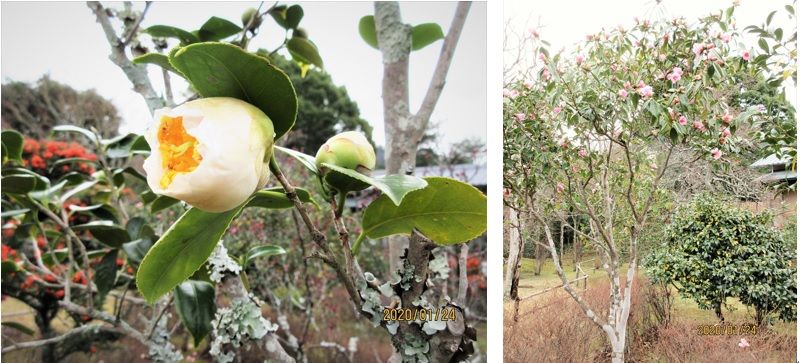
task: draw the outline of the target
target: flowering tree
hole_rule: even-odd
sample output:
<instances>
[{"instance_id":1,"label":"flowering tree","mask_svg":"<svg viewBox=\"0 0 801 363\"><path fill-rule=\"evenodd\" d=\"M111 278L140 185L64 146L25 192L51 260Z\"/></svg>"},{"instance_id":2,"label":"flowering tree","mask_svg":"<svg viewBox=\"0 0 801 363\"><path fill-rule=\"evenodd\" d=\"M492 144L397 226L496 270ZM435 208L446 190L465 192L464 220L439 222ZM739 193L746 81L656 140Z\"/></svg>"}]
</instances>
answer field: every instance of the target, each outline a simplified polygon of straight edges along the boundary
<instances>
[{"instance_id":1,"label":"flowering tree","mask_svg":"<svg viewBox=\"0 0 801 363\"><path fill-rule=\"evenodd\" d=\"M689 23L683 18L654 21L635 19L635 25L592 34L572 51L551 55L545 50L539 51L536 77L516 80L504 89L504 185L508 192L506 204L537 224L544 232L545 242L537 242L550 251L564 288L582 309L587 317L606 334L614 362L623 362L634 279L638 269L638 246L648 224L669 191L659 187L666 170L677 167L675 154L687 152L695 156L689 161L724 165L740 150L738 130L746 128L761 110L721 102L720 91L738 84L739 74L759 74L760 68L752 65L751 50L743 48L740 30L735 26L732 7ZM590 243L597 252L609 280L609 310L604 314L593 309L569 283L560 263L550 224L554 220ZM589 221L585 229L568 222L574 216L586 217ZM540 42L538 34L532 32L531 41Z\"/></svg>"},{"instance_id":2,"label":"flowering tree","mask_svg":"<svg viewBox=\"0 0 801 363\"><path fill-rule=\"evenodd\" d=\"M451 178L423 178L400 174L371 177L376 161L375 151L362 133L350 131L331 137L313 156L278 146L293 129L299 105L290 77L269 62L277 51L287 51L303 75L311 68L323 69L323 61L316 46L299 26L304 11L300 6L275 4L267 9L249 9L243 14L242 26L213 16L197 30L189 31L166 25L141 26L150 2L141 13L129 7L113 11L96 2L87 2L111 44L111 60L121 68L154 112L154 120L144 135L122 135L107 139L92 131L72 125L56 126L54 132L74 133L94 147L96 157L82 152L52 163L39 159L17 131L3 130L3 218L16 229L18 245L3 247L3 284L21 285L19 291L45 291L42 299L76 317L76 327L65 334L3 347L3 352L70 343L71 351L96 349L86 345L128 336L147 347L150 360L177 363L184 355L170 342L169 314L176 313L196 345L209 336L211 354L220 362L232 362L246 350L257 352L259 358L273 363L307 359L297 340L279 338L279 331L291 338L287 321L271 322L262 315L260 297L255 295L245 269L257 259L291 252L268 242L270 233L252 233L258 237L246 252L232 256L221 240L245 209L290 210L299 218L297 234L309 242L304 259L318 260L332 269L354 312L390 336L403 361L451 361L471 356L475 331L465 321L463 297L454 301L428 287L449 274L449 263L439 247L465 243L486 230L486 199L479 190ZM393 279L382 282L358 263L362 240L406 235L410 244ZM344 204L348 193L374 187L382 194L365 208L354 235L348 229ZM248 45L269 15L287 38L273 50L248 51ZM173 106L169 77L185 78L195 94L187 101ZM154 92L144 65L161 67L167 91L163 98ZM307 169L309 190L297 186L282 169L292 164ZM151 214L172 206L181 214L161 229ZM141 308L144 314L136 319L124 319L123 311L133 306ZM144 174L128 164L139 155L145 155ZM102 308L112 293L117 299L112 312ZM323 220L312 219L314 207L325 211ZM59 169L61 165L76 164L80 172ZM145 34L153 40L153 52L144 45ZM82 198L86 204L64 204L72 198ZM168 48L168 38L179 44ZM126 191L137 187L138 196Z\"/></svg>"}]
</instances>

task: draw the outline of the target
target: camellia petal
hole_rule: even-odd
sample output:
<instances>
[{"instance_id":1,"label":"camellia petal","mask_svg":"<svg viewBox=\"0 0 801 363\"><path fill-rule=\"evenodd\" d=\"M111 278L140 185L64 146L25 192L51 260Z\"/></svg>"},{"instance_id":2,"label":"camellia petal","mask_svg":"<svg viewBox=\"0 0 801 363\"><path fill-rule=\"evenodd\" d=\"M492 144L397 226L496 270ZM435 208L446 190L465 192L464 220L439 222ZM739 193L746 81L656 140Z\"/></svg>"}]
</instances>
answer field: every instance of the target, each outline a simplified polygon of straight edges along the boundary
<instances>
[{"instance_id":1,"label":"camellia petal","mask_svg":"<svg viewBox=\"0 0 801 363\"><path fill-rule=\"evenodd\" d=\"M238 99L223 97L213 97L188 102L174 109L158 109L154 115L154 125L147 130L145 137L151 148L151 155L145 160L144 167L150 188L157 194L165 195L182 200L199 209L209 212L225 212L244 202L251 194L265 185L269 175L268 163L271 156L274 137L273 122L258 108Z\"/></svg>"}]
</instances>

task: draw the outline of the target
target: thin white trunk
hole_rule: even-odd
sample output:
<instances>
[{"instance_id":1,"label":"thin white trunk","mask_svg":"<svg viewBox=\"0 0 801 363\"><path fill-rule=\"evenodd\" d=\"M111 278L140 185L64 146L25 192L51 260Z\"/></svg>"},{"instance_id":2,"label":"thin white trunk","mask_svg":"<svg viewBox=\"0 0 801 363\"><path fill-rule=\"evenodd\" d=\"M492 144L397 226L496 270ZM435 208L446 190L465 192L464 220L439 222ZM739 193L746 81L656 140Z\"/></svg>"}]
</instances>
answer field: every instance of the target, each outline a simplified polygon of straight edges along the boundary
<instances>
[{"instance_id":1,"label":"thin white trunk","mask_svg":"<svg viewBox=\"0 0 801 363\"><path fill-rule=\"evenodd\" d=\"M508 229L509 255L507 262L506 274L504 284L504 297L517 298L517 294L516 281L519 280L519 270L520 266L522 249L520 236L518 212L514 209L510 209L509 214L509 221L510 225Z\"/></svg>"}]
</instances>

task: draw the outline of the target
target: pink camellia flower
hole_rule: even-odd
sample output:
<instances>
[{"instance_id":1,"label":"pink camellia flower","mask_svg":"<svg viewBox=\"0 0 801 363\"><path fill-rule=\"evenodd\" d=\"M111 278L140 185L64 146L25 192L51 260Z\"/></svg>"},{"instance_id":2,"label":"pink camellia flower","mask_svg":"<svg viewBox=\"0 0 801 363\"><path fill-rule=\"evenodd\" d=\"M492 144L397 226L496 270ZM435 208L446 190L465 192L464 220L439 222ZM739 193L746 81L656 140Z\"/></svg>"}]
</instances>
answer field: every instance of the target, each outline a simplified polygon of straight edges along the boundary
<instances>
[{"instance_id":1,"label":"pink camellia flower","mask_svg":"<svg viewBox=\"0 0 801 363\"><path fill-rule=\"evenodd\" d=\"M564 191L565 187L562 183L557 183L556 188L556 192L558 193L562 193Z\"/></svg>"},{"instance_id":2,"label":"pink camellia flower","mask_svg":"<svg viewBox=\"0 0 801 363\"><path fill-rule=\"evenodd\" d=\"M579 54L579 55L576 56L575 60L578 65L581 65L584 61L584 56Z\"/></svg>"},{"instance_id":3,"label":"pink camellia flower","mask_svg":"<svg viewBox=\"0 0 801 363\"><path fill-rule=\"evenodd\" d=\"M545 54L543 53L539 53L538 57L540 61L545 62L543 63L547 63L547 58Z\"/></svg>"},{"instance_id":4,"label":"pink camellia flower","mask_svg":"<svg viewBox=\"0 0 801 363\"><path fill-rule=\"evenodd\" d=\"M732 37L731 36L730 34L722 34L721 36L721 40L725 43L726 43L730 42Z\"/></svg>"},{"instance_id":5,"label":"pink camellia flower","mask_svg":"<svg viewBox=\"0 0 801 363\"><path fill-rule=\"evenodd\" d=\"M554 114L557 115L562 111L562 107L561 107L558 106L553 109Z\"/></svg>"},{"instance_id":6,"label":"pink camellia flower","mask_svg":"<svg viewBox=\"0 0 801 363\"><path fill-rule=\"evenodd\" d=\"M719 160L722 156L722 152L717 148L715 148L711 150L711 156L714 158L712 159Z\"/></svg>"},{"instance_id":7,"label":"pink camellia flower","mask_svg":"<svg viewBox=\"0 0 801 363\"><path fill-rule=\"evenodd\" d=\"M503 97L505 98L509 98L511 94L511 90L504 88L503 91Z\"/></svg>"},{"instance_id":8,"label":"pink camellia flower","mask_svg":"<svg viewBox=\"0 0 801 363\"><path fill-rule=\"evenodd\" d=\"M683 76L683 72L682 69L678 67L674 67L672 70L672 72L677 74L681 76L682 74Z\"/></svg>"},{"instance_id":9,"label":"pink camellia flower","mask_svg":"<svg viewBox=\"0 0 801 363\"><path fill-rule=\"evenodd\" d=\"M647 85L640 87L638 90L639 94L643 97L652 97L653 95L653 90L651 86L648 86Z\"/></svg>"},{"instance_id":10,"label":"pink camellia flower","mask_svg":"<svg viewBox=\"0 0 801 363\"><path fill-rule=\"evenodd\" d=\"M727 125L732 121L733 117L732 115L728 113L728 110L721 118L723 123Z\"/></svg>"},{"instance_id":11,"label":"pink camellia flower","mask_svg":"<svg viewBox=\"0 0 801 363\"><path fill-rule=\"evenodd\" d=\"M513 116L519 121L524 121L526 118L526 114L524 113L517 113Z\"/></svg>"},{"instance_id":12,"label":"pink camellia flower","mask_svg":"<svg viewBox=\"0 0 801 363\"><path fill-rule=\"evenodd\" d=\"M627 90L631 89L632 87L630 82L628 81L627 80L624 84L624 89Z\"/></svg>"},{"instance_id":13,"label":"pink camellia flower","mask_svg":"<svg viewBox=\"0 0 801 363\"><path fill-rule=\"evenodd\" d=\"M742 59L746 61L746 62L750 61L750 53L748 51L744 51L742 55Z\"/></svg>"},{"instance_id":14,"label":"pink camellia flower","mask_svg":"<svg viewBox=\"0 0 801 363\"><path fill-rule=\"evenodd\" d=\"M739 347L744 349L745 348L750 347L750 345L748 341L744 338L741 338L740 342L738 344Z\"/></svg>"},{"instance_id":15,"label":"pink camellia flower","mask_svg":"<svg viewBox=\"0 0 801 363\"><path fill-rule=\"evenodd\" d=\"M523 82L524 87L525 87L530 90L533 88L534 84L532 81L527 80Z\"/></svg>"},{"instance_id":16,"label":"pink camellia flower","mask_svg":"<svg viewBox=\"0 0 801 363\"><path fill-rule=\"evenodd\" d=\"M705 126L704 123L699 120L697 120L693 122L693 128L698 130L702 132L707 130Z\"/></svg>"},{"instance_id":17,"label":"pink camellia flower","mask_svg":"<svg viewBox=\"0 0 801 363\"><path fill-rule=\"evenodd\" d=\"M646 86L645 82L643 80L639 80L641 81L638 81L637 88L641 88Z\"/></svg>"},{"instance_id":18,"label":"pink camellia flower","mask_svg":"<svg viewBox=\"0 0 801 363\"><path fill-rule=\"evenodd\" d=\"M672 82L674 84L678 82L681 78L681 74L673 72L672 72L668 74L666 78Z\"/></svg>"},{"instance_id":19,"label":"pink camellia flower","mask_svg":"<svg viewBox=\"0 0 801 363\"><path fill-rule=\"evenodd\" d=\"M665 61L667 57L667 55L663 53L661 53L658 55L658 59L661 61Z\"/></svg>"},{"instance_id":20,"label":"pink camellia flower","mask_svg":"<svg viewBox=\"0 0 801 363\"><path fill-rule=\"evenodd\" d=\"M729 128L727 127L728 128L724 128L722 132L722 136L725 137L723 138L731 136L731 132Z\"/></svg>"},{"instance_id":21,"label":"pink camellia flower","mask_svg":"<svg viewBox=\"0 0 801 363\"><path fill-rule=\"evenodd\" d=\"M699 43L695 43L692 47L692 51L696 56L700 56L701 53L704 49L704 45Z\"/></svg>"},{"instance_id":22,"label":"pink camellia flower","mask_svg":"<svg viewBox=\"0 0 801 363\"><path fill-rule=\"evenodd\" d=\"M578 155L583 158L587 157L588 155L588 153L586 149L583 148L578 151Z\"/></svg>"},{"instance_id":23,"label":"pink camellia flower","mask_svg":"<svg viewBox=\"0 0 801 363\"><path fill-rule=\"evenodd\" d=\"M628 96L628 92L624 89L620 89L617 94L621 98L626 98Z\"/></svg>"},{"instance_id":24,"label":"pink camellia flower","mask_svg":"<svg viewBox=\"0 0 801 363\"><path fill-rule=\"evenodd\" d=\"M683 126L687 124L687 118L684 116L680 116L678 120L678 123Z\"/></svg>"},{"instance_id":25,"label":"pink camellia flower","mask_svg":"<svg viewBox=\"0 0 801 363\"><path fill-rule=\"evenodd\" d=\"M551 75L549 71L547 68L544 68L542 72L541 77L546 81L550 80L551 76Z\"/></svg>"}]
</instances>

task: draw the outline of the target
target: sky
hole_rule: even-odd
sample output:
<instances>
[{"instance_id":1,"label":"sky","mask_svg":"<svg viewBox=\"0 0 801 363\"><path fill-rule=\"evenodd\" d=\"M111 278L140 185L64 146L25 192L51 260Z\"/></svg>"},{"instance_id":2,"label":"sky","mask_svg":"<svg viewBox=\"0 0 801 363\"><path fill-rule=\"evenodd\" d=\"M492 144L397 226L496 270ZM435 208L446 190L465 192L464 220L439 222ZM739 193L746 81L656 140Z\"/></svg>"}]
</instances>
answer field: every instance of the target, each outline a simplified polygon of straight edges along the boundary
<instances>
[{"instance_id":1,"label":"sky","mask_svg":"<svg viewBox=\"0 0 801 363\"><path fill-rule=\"evenodd\" d=\"M108 59L109 46L99 25L84 2L3 2L0 29L1 46L0 77L5 82L10 80L32 82L47 73L53 79L80 90L93 89L116 104L124 120L120 131L141 133L152 118L142 97L133 91L127 77ZM335 84L346 87L351 98L358 104L362 117L374 125L373 138L379 146L385 144L381 95L382 65L380 52L366 45L358 34L358 19L374 12L373 2L301 2L305 15L301 23L318 47L326 67ZM486 142L487 106L486 3L475 2L472 6L455 53L444 90L430 121L437 124L440 137L438 149L444 152L452 144L467 138L477 138ZM238 24L244 8L258 7L259 2L154 2L148 12L142 26L165 24L191 30L196 29L210 16L222 17ZM412 112L416 112L428 87L441 47L441 41L412 53L410 60L410 100ZM447 34L456 6L453 2L401 3L403 21L410 24L437 22ZM283 30L266 18L261 33L251 42L250 49L273 49L283 40ZM164 92L160 68L150 65L149 74L157 92ZM180 85L173 76L173 90L179 90ZM120 3L105 3L109 7L122 8ZM142 2L135 7L143 8Z\"/></svg>"},{"instance_id":2,"label":"sky","mask_svg":"<svg viewBox=\"0 0 801 363\"><path fill-rule=\"evenodd\" d=\"M732 0L660 0L581 1L577 0L541 1L503 0L503 8L505 32L516 38L524 34L531 28L538 28L542 39L550 42L552 53L563 48L569 50L576 44L584 40L586 35L599 32L602 28L611 29L620 24L627 26L633 25L635 17L654 19L658 17L672 18L676 16L685 17L689 22L732 5ZM784 34L789 34L788 29L796 27L788 18L784 6L792 1L772 0L742 0L734 14L739 30L749 25L762 24L771 11L779 10L770 26L782 26L785 30ZM749 34L745 44L752 48L757 48L755 36ZM796 102L796 87L788 87L788 97L792 102ZM510 48L517 43L513 39L505 48ZM506 52L507 61L511 54Z\"/></svg>"}]
</instances>

